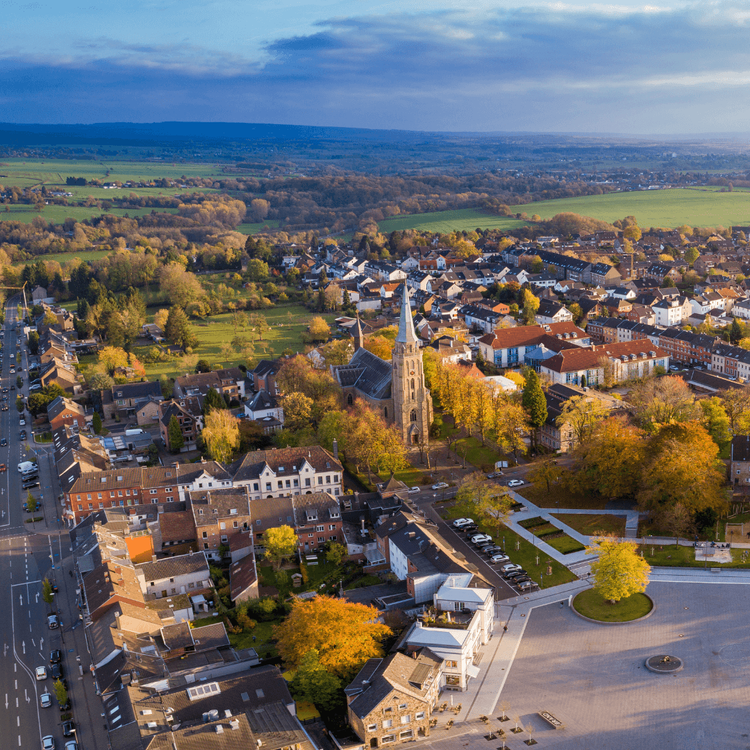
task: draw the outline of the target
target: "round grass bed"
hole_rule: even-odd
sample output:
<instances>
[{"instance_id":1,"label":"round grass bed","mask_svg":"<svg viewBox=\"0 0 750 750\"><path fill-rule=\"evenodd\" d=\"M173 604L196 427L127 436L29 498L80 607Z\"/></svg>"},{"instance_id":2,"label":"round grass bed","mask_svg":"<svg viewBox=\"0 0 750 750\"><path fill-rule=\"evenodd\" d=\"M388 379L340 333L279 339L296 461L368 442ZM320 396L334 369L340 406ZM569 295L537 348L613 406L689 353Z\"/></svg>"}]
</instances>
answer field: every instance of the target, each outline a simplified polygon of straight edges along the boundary
<instances>
[{"instance_id":1,"label":"round grass bed","mask_svg":"<svg viewBox=\"0 0 750 750\"><path fill-rule=\"evenodd\" d=\"M607 623L619 623L632 622L649 616L653 610L654 604L650 597L643 593L636 593L627 598L620 601L616 604L612 604L605 600L596 589L588 589L579 593L573 600L573 609L583 617L595 621Z\"/></svg>"}]
</instances>

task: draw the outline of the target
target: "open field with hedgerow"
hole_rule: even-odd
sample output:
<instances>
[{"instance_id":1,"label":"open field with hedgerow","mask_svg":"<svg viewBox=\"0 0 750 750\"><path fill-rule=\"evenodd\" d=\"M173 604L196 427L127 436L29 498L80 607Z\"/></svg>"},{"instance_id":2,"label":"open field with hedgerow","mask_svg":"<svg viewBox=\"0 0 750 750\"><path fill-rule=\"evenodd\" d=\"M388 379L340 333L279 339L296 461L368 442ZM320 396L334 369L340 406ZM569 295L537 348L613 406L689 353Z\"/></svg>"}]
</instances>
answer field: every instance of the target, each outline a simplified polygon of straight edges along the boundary
<instances>
[{"instance_id":1,"label":"open field with hedgerow","mask_svg":"<svg viewBox=\"0 0 750 750\"><path fill-rule=\"evenodd\" d=\"M729 226L750 224L750 192L740 188L731 192L719 192L719 188L707 187L613 193L538 202L509 207L516 213L537 214L543 219L548 219L559 213L572 212L611 223L626 216L635 216L641 228L658 227L672 228L684 225L698 227ZM378 223L380 230L386 233L396 230L413 229L446 233L451 231L493 228L509 231L526 223L519 220L489 215L478 209L464 209L414 215L393 217Z\"/></svg>"}]
</instances>

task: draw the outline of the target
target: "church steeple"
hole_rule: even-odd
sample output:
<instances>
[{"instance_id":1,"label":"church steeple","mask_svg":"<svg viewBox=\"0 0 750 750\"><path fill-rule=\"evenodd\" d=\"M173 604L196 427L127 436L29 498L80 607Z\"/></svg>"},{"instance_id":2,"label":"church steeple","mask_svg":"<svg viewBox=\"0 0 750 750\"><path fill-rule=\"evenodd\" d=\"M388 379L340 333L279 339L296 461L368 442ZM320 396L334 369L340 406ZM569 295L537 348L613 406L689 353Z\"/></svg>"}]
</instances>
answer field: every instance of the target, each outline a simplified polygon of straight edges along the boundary
<instances>
[{"instance_id":1,"label":"church steeple","mask_svg":"<svg viewBox=\"0 0 750 750\"><path fill-rule=\"evenodd\" d=\"M362 330L361 323L358 312L357 311L356 324L352 327L351 334L354 341L354 348L355 352L359 350L363 346L364 342L364 335Z\"/></svg>"},{"instance_id":2,"label":"church steeple","mask_svg":"<svg viewBox=\"0 0 750 750\"><path fill-rule=\"evenodd\" d=\"M402 301L399 324L398 333L395 341L399 343L410 343L414 344L418 341L414 327L411 311L410 296L408 288L404 281L403 288Z\"/></svg>"}]
</instances>

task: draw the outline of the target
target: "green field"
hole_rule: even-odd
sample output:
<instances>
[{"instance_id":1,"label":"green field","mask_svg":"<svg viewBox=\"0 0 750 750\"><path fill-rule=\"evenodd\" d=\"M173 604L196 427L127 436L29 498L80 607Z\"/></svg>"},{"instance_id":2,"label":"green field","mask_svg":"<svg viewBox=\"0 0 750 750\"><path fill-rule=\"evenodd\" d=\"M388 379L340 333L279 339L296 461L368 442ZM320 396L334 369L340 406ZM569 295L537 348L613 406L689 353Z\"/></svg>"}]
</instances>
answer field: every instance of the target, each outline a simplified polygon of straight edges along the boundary
<instances>
[{"instance_id":1,"label":"green field","mask_svg":"<svg viewBox=\"0 0 750 750\"><path fill-rule=\"evenodd\" d=\"M78 221L82 221L107 214L111 214L120 217L127 216L132 217L150 214L153 210L164 213L175 213L177 209L154 209L150 208L126 209L112 208L106 211L97 207L49 205L44 206L42 211L37 211L33 205L15 204L0 210L0 220L19 221L30 223L35 217L40 216L46 221L61 225L68 218Z\"/></svg>"},{"instance_id":2,"label":"green field","mask_svg":"<svg viewBox=\"0 0 750 750\"><path fill-rule=\"evenodd\" d=\"M387 219L378 223L381 232L387 233L409 229L413 229L445 233L451 232L455 230L470 231L479 228L490 228L509 231L524 225L525 222L512 218L488 215L477 209L463 209L457 210L400 216ZM519 212L526 210L526 206L517 208Z\"/></svg>"},{"instance_id":3,"label":"green field","mask_svg":"<svg viewBox=\"0 0 750 750\"><path fill-rule=\"evenodd\" d=\"M574 607L581 614L588 618L605 622L626 622L636 620L647 615L651 611L653 606L649 597L642 593L636 593L614 604L604 600L600 593L594 589L588 589L578 594L574 600Z\"/></svg>"},{"instance_id":4,"label":"green field","mask_svg":"<svg viewBox=\"0 0 750 750\"><path fill-rule=\"evenodd\" d=\"M544 201L510 207L517 213L524 212L530 216L537 214L543 219L548 219L559 213L572 212L608 222L634 215L642 228L657 227L673 228L686 224L693 227L745 225L750 223L750 192L743 189L722 193L715 187L697 187L689 189L675 189L627 192ZM488 215L477 209L463 209L390 218L378 223L380 230L387 233L395 230L414 229L445 233L455 230L490 229L494 228L510 231L526 223L515 219Z\"/></svg>"}]
</instances>

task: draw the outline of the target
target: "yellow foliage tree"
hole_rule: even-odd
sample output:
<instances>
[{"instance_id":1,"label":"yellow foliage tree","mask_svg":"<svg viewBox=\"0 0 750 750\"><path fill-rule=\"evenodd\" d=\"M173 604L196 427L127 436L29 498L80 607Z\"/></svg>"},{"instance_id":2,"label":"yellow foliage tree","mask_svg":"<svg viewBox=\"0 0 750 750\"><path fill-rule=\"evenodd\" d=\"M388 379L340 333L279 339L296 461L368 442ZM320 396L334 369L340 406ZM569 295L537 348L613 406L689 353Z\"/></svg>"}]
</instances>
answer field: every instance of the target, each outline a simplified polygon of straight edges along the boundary
<instances>
[{"instance_id":1,"label":"yellow foliage tree","mask_svg":"<svg viewBox=\"0 0 750 750\"><path fill-rule=\"evenodd\" d=\"M239 447L240 439L239 422L229 411L221 409L215 409L205 416L205 424L202 435L209 456L214 460L221 462L228 462L234 451Z\"/></svg>"},{"instance_id":2,"label":"yellow foliage tree","mask_svg":"<svg viewBox=\"0 0 750 750\"><path fill-rule=\"evenodd\" d=\"M291 557L296 553L298 541L297 536L293 528L283 524L282 526L269 528L264 534L262 542L265 549L265 557L272 563L275 570L279 569L283 560Z\"/></svg>"},{"instance_id":3,"label":"yellow foliage tree","mask_svg":"<svg viewBox=\"0 0 750 750\"><path fill-rule=\"evenodd\" d=\"M632 542L621 542L612 537L604 536L596 539L594 544L585 550L590 554L598 554L598 560L591 564L591 571L594 577L594 588L608 601L613 604L636 593L644 592L649 582L650 566L637 552L637 545Z\"/></svg>"},{"instance_id":4,"label":"yellow foliage tree","mask_svg":"<svg viewBox=\"0 0 750 750\"><path fill-rule=\"evenodd\" d=\"M310 600L297 600L293 602L291 611L284 622L274 628L274 636L278 642L278 650L287 667L293 669L299 665L306 653L315 648L319 653L319 661L329 672L343 679L350 679L367 659L379 657L383 654L381 643L391 632L389 627L377 621L379 612L373 607L327 596L318 596Z\"/></svg>"}]
</instances>

